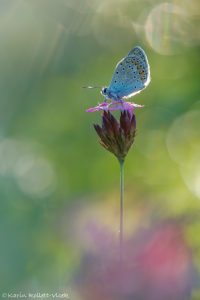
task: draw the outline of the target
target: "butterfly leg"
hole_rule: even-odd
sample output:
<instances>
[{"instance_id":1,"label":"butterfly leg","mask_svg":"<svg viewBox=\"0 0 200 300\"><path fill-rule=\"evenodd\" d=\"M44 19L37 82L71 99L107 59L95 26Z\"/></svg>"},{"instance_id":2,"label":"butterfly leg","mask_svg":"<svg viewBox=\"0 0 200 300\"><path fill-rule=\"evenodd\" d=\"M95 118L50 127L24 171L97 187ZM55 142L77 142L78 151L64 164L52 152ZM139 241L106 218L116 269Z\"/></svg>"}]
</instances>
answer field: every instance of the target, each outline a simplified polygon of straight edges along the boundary
<instances>
[{"instance_id":1,"label":"butterfly leg","mask_svg":"<svg viewBox=\"0 0 200 300\"><path fill-rule=\"evenodd\" d=\"M123 103L126 102L122 99L119 99L118 103L119 102L123 107Z\"/></svg>"},{"instance_id":2,"label":"butterfly leg","mask_svg":"<svg viewBox=\"0 0 200 300\"><path fill-rule=\"evenodd\" d=\"M120 104L122 108L125 101L121 98L121 100L120 98L118 102L120 103Z\"/></svg>"}]
</instances>

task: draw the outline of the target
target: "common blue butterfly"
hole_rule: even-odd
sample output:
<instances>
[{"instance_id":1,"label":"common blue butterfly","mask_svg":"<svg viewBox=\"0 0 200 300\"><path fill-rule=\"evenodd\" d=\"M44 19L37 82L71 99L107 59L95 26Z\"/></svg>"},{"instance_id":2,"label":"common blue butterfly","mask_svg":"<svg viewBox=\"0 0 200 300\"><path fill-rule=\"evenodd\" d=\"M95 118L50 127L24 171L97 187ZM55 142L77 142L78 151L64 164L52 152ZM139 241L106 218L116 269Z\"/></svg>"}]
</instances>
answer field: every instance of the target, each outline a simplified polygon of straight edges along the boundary
<instances>
[{"instance_id":1,"label":"common blue butterfly","mask_svg":"<svg viewBox=\"0 0 200 300\"><path fill-rule=\"evenodd\" d=\"M101 91L102 95L104 95L106 99L117 101L122 100L129 98L142 91L150 82L150 69L147 57L144 51L140 46L136 46L129 52L127 56L120 60L116 66L112 79L108 87L103 87Z\"/></svg>"}]
</instances>

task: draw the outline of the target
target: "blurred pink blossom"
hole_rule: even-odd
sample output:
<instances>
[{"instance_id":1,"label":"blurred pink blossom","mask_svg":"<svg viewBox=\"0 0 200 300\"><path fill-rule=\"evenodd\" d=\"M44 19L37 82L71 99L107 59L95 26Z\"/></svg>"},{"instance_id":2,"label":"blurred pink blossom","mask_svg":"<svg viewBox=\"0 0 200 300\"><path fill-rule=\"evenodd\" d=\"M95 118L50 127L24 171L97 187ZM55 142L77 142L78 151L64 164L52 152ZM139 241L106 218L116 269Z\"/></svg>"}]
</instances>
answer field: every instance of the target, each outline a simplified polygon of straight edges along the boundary
<instances>
[{"instance_id":1,"label":"blurred pink blossom","mask_svg":"<svg viewBox=\"0 0 200 300\"><path fill-rule=\"evenodd\" d=\"M196 273L192 261L191 252L185 240L181 226L175 223L162 223L150 230L143 231L139 231L136 237L126 240L124 246L124 258L123 265L119 264L117 249L116 244L111 245L107 240L113 241L107 231L103 230L102 232L93 224L90 232L94 238L96 248L95 252L88 253L84 258L82 262L82 270L78 277L77 286L84 300L158 300L182 300L187 298L191 291L196 277Z\"/></svg>"}]
</instances>

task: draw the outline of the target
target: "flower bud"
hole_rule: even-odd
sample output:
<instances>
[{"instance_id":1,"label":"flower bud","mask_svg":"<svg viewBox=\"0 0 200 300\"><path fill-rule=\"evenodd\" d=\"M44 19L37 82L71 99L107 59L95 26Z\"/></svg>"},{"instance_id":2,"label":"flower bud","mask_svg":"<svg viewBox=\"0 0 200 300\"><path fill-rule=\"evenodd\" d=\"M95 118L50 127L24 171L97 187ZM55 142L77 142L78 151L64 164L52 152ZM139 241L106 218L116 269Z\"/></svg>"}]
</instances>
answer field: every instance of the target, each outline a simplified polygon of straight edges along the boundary
<instances>
[{"instance_id":1,"label":"flower bud","mask_svg":"<svg viewBox=\"0 0 200 300\"><path fill-rule=\"evenodd\" d=\"M125 110L121 111L120 119L119 121L108 111L104 110L102 117L102 126L95 124L94 127L97 133L100 138L100 144L107 150L112 153L117 157L119 161L123 161L125 158L134 141L135 136L136 132L136 121L135 114L129 110Z\"/></svg>"}]
</instances>

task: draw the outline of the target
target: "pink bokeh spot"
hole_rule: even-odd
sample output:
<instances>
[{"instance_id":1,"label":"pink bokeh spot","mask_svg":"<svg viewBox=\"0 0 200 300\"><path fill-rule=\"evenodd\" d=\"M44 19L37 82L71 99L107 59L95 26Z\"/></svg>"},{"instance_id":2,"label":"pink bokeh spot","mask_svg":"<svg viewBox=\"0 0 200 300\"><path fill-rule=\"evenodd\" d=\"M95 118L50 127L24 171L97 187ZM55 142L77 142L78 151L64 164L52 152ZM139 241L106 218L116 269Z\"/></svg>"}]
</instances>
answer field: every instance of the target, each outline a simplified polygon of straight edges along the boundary
<instances>
[{"instance_id":1,"label":"pink bokeh spot","mask_svg":"<svg viewBox=\"0 0 200 300\"><path fill-rule=\"evenodd\" d=\"M109 300L129 299L156 300L179 300L188 299L199 280L199 276L193 263L193 257L192 252L185 237L184 228L183 224L171 220L167 221L163 221L156 224L152 224L150 228L145 230L141 226L135 234L124 240L123 253L124 251L123 266L119 264L118 253L118 244L112 231L99 224L92 220L87 226L87 236L92 242L88 248L88 252L83 257L82 272L77 287L84 300L104 299Z\"/></svg>"},{"instance_id":2,"label":"pink bokeh spot","mask_svg":"<svg viewBox=\"0 0 200 300\"><path fill-rule=\"evenodd\" d=\"M87 109L86 112L91 112L102 111L113 111L118 110L122 111L127 110L131 112L133 112L135 108L141 108L144 106L142 105L136 104L131 102L119 101L113 101L109 102L103 102L94 107Z\"/></svg>"}]
</instances>

